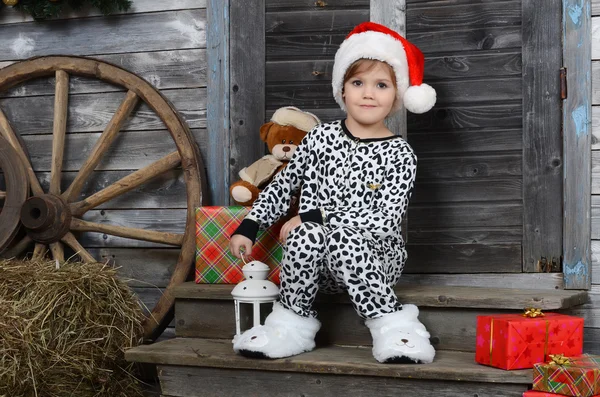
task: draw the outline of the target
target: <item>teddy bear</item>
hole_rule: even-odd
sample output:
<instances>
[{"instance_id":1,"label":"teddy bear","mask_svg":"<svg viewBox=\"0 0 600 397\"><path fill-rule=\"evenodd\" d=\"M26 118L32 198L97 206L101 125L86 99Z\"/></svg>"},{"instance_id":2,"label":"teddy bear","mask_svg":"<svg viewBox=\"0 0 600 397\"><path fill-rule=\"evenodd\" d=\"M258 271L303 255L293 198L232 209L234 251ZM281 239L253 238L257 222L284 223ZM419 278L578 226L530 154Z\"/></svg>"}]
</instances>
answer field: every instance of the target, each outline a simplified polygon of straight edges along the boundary
<instances>
[{"instance_id":1,"label":"teddy bear","mask_svg":"<svg viewBox=\"0 0 600 397\"><path fill-rule=\"evenodd\" d=\"M297 147L310 130L321 122L314 114L303 111L295 107L290 106L277 109L269 122L262 125L260 129L260 139L267 144L270 153L239 171L239 176L242 180L237 181L230 186L230 195L236 203L243 206L251 206L258 197L259 193L264 189L277 173L285 167L292 157Z\"/></svg>"}]
</instances>

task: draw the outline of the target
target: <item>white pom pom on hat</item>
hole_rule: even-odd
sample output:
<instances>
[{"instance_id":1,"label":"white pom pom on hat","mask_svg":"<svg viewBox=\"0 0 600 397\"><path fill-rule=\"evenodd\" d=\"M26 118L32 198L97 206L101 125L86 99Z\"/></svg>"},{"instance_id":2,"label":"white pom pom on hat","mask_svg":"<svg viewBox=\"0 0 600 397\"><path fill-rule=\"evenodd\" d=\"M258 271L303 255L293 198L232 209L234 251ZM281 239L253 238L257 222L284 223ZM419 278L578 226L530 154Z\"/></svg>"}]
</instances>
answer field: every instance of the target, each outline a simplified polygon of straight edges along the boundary
<instances>
[{"instance_id":1,"label":"white pom pom on hat","mask_svg":"<svg viewBox=\"0 0 600 397\"><path fill-rule=\"evenodd\" d=\"M333 95L336 101L345 112L346 110L343 97L343 79L348 68L359 59L372 59L388 63L394 71L397 84L396 98L403 101L397 100L390 113L394 113L402 107L402 101L407 110L413 113L423 113L429 111L436 103L436 92L431 86L422 83L424 71L424 56L418 48L396 32L382 25L371 22L366 22L360 24L353 29L342 43L335 56L332 78Z\"/></svg>"}]
</instances>

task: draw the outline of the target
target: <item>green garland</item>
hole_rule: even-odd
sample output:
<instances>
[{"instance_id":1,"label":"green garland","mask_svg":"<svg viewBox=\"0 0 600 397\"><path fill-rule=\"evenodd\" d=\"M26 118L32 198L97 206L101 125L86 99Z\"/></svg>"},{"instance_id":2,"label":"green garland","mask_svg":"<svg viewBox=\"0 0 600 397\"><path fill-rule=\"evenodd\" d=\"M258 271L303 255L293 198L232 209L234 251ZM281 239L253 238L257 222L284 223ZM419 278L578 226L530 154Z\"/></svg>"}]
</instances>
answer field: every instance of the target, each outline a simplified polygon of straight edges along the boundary
<instances>
[{"instance_id":1,"label":"green garland","mask_svg":"<svg viewBox=\"0 0 600 397\"><path fill-rule=\"evenodd\" d=\"M64 9L67 7L74 10L78 10L84 5L88 4L100 10L105 16L116 11L126 11L130 9L132 2L131 0L60 0L56 1L44 0L19 0L18 4L14 7L21 11L30 14L35 20L41 20L59 17Z\"/></svg>"}]
</instances>

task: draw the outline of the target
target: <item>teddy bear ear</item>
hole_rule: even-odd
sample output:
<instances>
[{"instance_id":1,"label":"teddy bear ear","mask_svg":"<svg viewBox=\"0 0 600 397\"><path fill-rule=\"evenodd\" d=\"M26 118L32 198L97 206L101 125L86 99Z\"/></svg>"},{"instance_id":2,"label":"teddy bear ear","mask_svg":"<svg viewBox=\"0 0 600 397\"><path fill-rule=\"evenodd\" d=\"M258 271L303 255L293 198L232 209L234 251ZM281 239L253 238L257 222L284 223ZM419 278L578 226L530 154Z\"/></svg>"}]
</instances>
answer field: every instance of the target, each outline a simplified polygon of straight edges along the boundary
<instances>
[{"instance_id":1,"label":"teddy bear ear","mask_svg":"<svg viewBox=\"0 0 600 397\"><path fill-rule=\"evenodd\" d=\"M260 129L260 137L262 141L266 142L267 140L268 134L270 129L274 123L272 121L262 125Z\"/></svg>"}]
</instances>

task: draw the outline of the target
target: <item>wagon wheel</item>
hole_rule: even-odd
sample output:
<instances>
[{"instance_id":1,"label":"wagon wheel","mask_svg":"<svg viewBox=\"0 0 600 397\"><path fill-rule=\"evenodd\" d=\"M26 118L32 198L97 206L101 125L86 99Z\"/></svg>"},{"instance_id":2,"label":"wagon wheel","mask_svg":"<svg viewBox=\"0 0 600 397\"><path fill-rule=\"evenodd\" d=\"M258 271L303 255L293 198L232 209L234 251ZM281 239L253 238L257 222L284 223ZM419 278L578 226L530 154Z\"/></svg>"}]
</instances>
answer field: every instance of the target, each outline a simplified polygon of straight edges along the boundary
<instances>
[{"instance_id":1,"label":"wagon wheel","mask_svg":"<svg viewBox=\"0 0 600 397\"><path fill-rule=\"evenodd\" d=\"M144 323L145 340L155 340L172 319L174 299L171 292L173 287L186 280L191 270L195 251L194 210L206 196L206 183L202 161L192 134L175 109L156 89L143 79L117 66L89 58L64 56L51 56L28 59L0 70L0 92L31 79L56 76L53 129L52 157L49 192L44 192L35 174L25 148L0 108L0 134L12 145L13 151L0 150L0 166L4 170L7 188L5 204L0 216L12 220L15 228L21 223L27 234L3 253L4 257L19 256L31 243L35 243L34 258L44 257L48 245L54 260L64 261L64 244L73 249L85 263L97 261L80 243L73 232L93 232L180 247L178 260L168 286ZM133 189L178 166L182 167L187 195L187 212L185 228L183 234L154 231L95 223L80 219L86 212ZM61 191L62 166L66 135L69 83L69 75L92 77L125 88L127 93L67 190ZM126 176L109 186L85 198L80 197L84 185L118 134L121 127L139 101L145 102L166 125L177 149L159 160ZM8 246L16 232L2 227L0 231L0 252ZM15 186L24 186L27 193L27 182L31 188L31 197L27 198ZM14 164L16 157L20 159L21 167ZM20 208L16 205L19 201L24 202ZM0 148L7 146L0 142Z\"/></svg>"}]
</instances>

